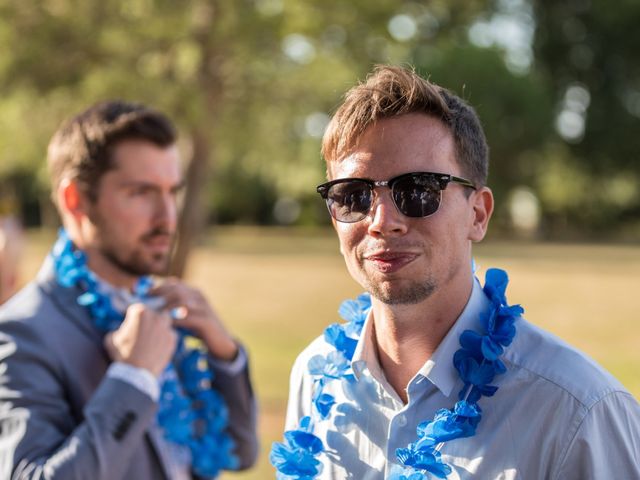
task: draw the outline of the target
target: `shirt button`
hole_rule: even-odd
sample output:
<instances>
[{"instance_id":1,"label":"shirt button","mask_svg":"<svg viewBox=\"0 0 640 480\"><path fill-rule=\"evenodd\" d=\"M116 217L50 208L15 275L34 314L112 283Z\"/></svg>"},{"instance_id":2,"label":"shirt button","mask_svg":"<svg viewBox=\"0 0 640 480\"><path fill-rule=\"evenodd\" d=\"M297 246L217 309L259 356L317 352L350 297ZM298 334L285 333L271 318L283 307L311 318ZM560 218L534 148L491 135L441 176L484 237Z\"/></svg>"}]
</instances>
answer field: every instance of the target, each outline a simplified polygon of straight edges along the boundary
<instances>
[{"instance_id":1,"label":"shirt button","mask_svg":"<svg viewBox=\"0 0 640 480\"><path fill-rule=\"evenodd\" d=\"M403 427L407 425L407 419L405 415L401 415L397 417L397 424L401 427Z\"/></svg>"}]
</instances>

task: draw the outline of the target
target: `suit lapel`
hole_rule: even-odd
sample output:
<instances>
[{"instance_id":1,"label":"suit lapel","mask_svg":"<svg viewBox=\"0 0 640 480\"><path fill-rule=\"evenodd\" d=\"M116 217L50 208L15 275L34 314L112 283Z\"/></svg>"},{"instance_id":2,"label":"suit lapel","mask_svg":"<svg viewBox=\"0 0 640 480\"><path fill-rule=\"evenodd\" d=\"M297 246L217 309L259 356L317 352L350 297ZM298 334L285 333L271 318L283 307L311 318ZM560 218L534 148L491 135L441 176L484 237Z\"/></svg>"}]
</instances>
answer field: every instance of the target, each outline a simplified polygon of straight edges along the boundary
<instances>
[{"instance_id":1,"label":"suit lapel","mask_svg":"<svg viewBox=\"0 0 640 480\"><path fill-rule=\"evenodd\" d=\"M78 304L77 299L83 292L77 287L69 288L61 286L57 281L52 259L48 255L37 276L36 282L43 293L50 297L52 301L67 319L75 324L78 329L102 347L102 334L95 326L86 308Z\"/></svg>"},{"instance_id":2,"label":"suit lapel","mask_svg":"<svg viewBox=\"0 0 640 480\"><path fill-rule=\"evenodd\" d=\"M162 437L162 432L159 427L154 425L148 429L146 435L157 456L163 471L167 479L176 480L176 473L175 462L171 457L171 451L169 450L167 442Z\"/></svg>"}]
</instances>

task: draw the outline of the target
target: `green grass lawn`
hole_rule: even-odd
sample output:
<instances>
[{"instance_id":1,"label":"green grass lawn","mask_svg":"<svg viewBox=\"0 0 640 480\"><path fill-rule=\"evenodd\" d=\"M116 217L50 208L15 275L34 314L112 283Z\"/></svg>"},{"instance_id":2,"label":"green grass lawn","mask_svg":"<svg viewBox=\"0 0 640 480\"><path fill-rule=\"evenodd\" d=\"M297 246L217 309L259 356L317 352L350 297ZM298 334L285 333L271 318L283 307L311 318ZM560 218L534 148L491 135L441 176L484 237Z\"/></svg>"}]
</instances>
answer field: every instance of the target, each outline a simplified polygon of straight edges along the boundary
<instances>
[{"instance_id":1,"label":"green grass lawn","mask_svg":"<svg viewBox=\"0 0 640 480\"><path fill-rule=\"evenodd\" d=\"M217 230L192 255L186 279L204 290L227 325L249 350L253 378L260 405L260 430L262 453L257 468L247 473L223 475L224 480L266 479L275 477L267 459L271 443L281 438L287 394L289 370L298 352L330 323L338 321L337 310L341 300L358 294L362 290L350 278L345 268L332 232L327 230L305 230L235 228ZM476 260L482 275L488 266L507 269L511 279L508 294L511 303L522 303L527 319L554 333L589 354L615 375L636 397L640 399L640 313L635 296L640 293L640 246L583 245L487 242L476 247ZM48 234L30 235L24 271L26 279L34 273L52 237Z\"/></svg>"}]
</instances>

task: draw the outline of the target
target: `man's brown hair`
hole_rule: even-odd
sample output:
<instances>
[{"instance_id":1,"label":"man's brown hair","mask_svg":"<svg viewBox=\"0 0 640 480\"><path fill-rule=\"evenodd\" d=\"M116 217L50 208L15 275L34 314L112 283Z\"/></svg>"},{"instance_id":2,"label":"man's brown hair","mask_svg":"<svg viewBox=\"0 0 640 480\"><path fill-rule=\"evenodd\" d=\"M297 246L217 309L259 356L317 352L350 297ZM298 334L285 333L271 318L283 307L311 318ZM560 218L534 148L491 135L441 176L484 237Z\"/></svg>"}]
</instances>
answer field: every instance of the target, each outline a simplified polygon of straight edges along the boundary
<instances>
[{"instance_id":1,"label":"man's brown hair","mask_svg":"<svg viewBox=\"0 0 640 480\"><path fill-rule=\"evenodd\" d=\"M334 115L325 132L322 143L322 153L327 163L338 161L354 148L367 128L379 120L411 113L421 113L438 118L447 126L453 137L455 143L457 160L465 175L477 185L485 185L488 173L488 148L483 130L475 111L463 100L449 91L422 78L412 70L395 66L377 66L364 82L354 87L346 93L344 101Z\"/></svg>"},{"instance_id":2,"label":"man's brown hair","mask_svg":"<svg viewBox=\"0 0 640 480\"><path fill-rule=\"evenodd\" d=\"M171 121L164 115L141 104L118 101L107 101L93 106L63 124L54 135L49 144L47 158L52 184L52 197L56 203L56 192L63 179L75 180L83 193L92 201L96 200L100 180L105 173L114 168L113 151L117 144L126 140L141 140L148 141L161 148L167 147L176 142L176 131Z\"/></svg>"}]
</instances>

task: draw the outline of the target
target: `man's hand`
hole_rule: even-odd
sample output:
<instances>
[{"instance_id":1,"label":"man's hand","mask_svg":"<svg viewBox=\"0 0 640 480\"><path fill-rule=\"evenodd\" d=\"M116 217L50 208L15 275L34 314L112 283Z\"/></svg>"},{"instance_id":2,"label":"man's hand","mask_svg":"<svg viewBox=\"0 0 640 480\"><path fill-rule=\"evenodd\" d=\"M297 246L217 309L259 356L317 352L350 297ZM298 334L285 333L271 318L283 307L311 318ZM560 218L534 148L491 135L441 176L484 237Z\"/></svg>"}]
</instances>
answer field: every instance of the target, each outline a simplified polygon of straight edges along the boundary
<instances>
[{"instance_id":1,"label":"man's hand","mask_svg":"<svg viewBox=\"0 0 640 480\"><path fill-rule=\"evenodd\" d=\"M156 312L141 304L133 304L127 310L125 318L120 327L116 330L106 335L104 341L105 347L112 360L127 363L136 367L147 369L158 378L169 362L176 348L177 334L173 328L172 321L168 314Z\"/></svg>"},{"instance_id":2,"label":"man's hand","mask_svg":"<svg viewBox=\"0 0 640 480\"><path fill-rule=\"evenodd\" d=\"M176 278L170 278L150 291L150 295L163 297L166 303L165 308L169 311L173 311L174 325L191 331L204 342L213 357L228 361L234 359L239 351L236 343L227 332L219 318L200 291L187 285L183 282Z\"/></svg>"}]
</instances>

